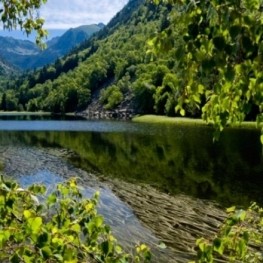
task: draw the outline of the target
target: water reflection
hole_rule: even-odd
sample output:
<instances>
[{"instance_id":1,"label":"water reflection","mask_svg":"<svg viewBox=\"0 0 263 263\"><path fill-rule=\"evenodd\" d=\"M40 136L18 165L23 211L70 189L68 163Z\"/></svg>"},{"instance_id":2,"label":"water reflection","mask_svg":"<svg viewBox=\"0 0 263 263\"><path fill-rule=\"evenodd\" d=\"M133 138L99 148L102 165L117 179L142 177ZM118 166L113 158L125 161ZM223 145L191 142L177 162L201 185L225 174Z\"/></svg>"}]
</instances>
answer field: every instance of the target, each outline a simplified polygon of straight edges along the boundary
<instances>
[{"instance_id":1,"label":"water reflection","mask_svg":"<svg viewBox=\"0 0 263 263\"><path fill-rule=\"evenodd\" d=\"M60 122L54 123L55 129L59 127L63 130L42 132L24 131L0 132L0 143L17 145L22 144L41 147L60 147L70 150L72 154L68 156L68 160L77 167L111 177L116 177L134 183L147 183L164 192L172 194L184 193L188 195L217 201L225 206L233 204L242 205L248 205L252 199L263 204L263 198L261 192L263 185L263 174L262 147L259 141L260 130L230 129L223 133L219 142L213 144L212 129L208 127L179 127L163 125L140 125L129 123L84 121L81 127L87 131L63 131L64 125L60 126ZM65 122L65 125L79 128L80 122ZM41 122L39 128L48 126L47 122ZM24 126L30 127L29 123L24 121Z\"/></svg>"},{"instance_id":2,"label":"water reflection","mask_svg":"<svg viewBox=\"0 0 263 263\"><path fill-rule=\"evenodd\" d=\"M161 241L150 230L143 226L134 213L131 207L119 198L106 183L101 182L94 175L74 167L63 160L62 156L66 153L57 149L49 149L45 151L33 146L17 145L16 146L8 144L0 144L0 160L4 165L4 171L7 176L13 177L19 181L23 187L29 186L33 183L40 183L46 185L49 192L53 191L57 183L60 183L71 177L77 176L80 183L83 187L82 191L85 196L90 198L96 191L100 191L100 199L98 208L98 212L104 216L106 224L110 225L114 234L125 248L130 251L134 246L140 242L148 243L152 248L155 256L162 262L169 262L168 258L173 258L172 253L168 248L166 255L160 256L160 252L156 245Z\"/></svg>"},{"instance_id":3,"label":"water reflection","mask_svg":"<svg viewBox=\"0 0 263 263\"><path fill-rule=\"evenodd\" d=\"M127 122L93 121L67 121L63 120L57 121L50 120L12 121L0 121L0 161L3 165L6 173L20 179L23 184L29 184L33 182L42 182L49 185L53 185L68 177L79 176L85 186L88 197L96 190L100 190L101 196L100 212L104 215L108 223L112 226L114 232L128 248L131 244L131 239L135 243L139 240L149 242L154 248L161 238L169 246L164 254L156 250L157 262L172 262L176 256L176 262L185 262L190 259L193 252L189 244L194 245L195 239L206 234L213 234L223 215L222 210L213 203L204 201L196 198L214 200L224 206L235 204L245 206L253 200L263 204L263 198L261 194L263 170L262 147L259 141L260 132L256 130L236 129L228 129L222 135L219 142L213 143L213 131L210 127L136 124Z\"/></svg>"},{"instance_id":4,"label":"water reflection","mask_svg":"<svg viewBox=\"0 0 263 263\"><path fill-rule=\"evenodd\" d=\"M85 188L81 189L85 197L90 198L94 195L96 191L100 191L100 198L98 208L98 212L104 216L106 224L111 225L114 234L118 239L122 241L122 245L131 249L133 245L143 242L154 245L158 244L160 242L151 232L151 231L142 226L142 225L134 214L132 209L112 192L111 189L100 183L94 184L96 183L89 184L87 179L91 176L86 173L86 178L85 183L81 180ZM50 171L51 170L41 169L33 171L27 168L28 175L18 177L19 182L23 187L27 187L34 183L38 183L46 185L48 194L49 193L54 190L57 184L65 181L65 177L69 177L67 173L62 176ZM62 160L57 159L58 163ZM61 162L57 165L61 166ZM114 216L112 215L114 210Z\"/></svg>"}]
</instances>

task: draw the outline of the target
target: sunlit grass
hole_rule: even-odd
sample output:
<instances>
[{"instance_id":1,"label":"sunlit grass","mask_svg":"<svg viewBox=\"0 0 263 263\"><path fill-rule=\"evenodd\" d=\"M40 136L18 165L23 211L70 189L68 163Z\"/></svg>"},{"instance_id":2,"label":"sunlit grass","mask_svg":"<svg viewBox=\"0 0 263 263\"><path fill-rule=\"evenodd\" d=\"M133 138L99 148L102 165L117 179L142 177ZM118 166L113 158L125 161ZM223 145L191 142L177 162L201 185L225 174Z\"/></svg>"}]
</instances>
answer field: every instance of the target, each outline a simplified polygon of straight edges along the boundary
<instances>
[{"instance_id":1,"label":"sunlit grass","mask_svg":"<svg viewBox=\"0 0 263 263\"><path fill-rule=\"evenodd\" d=\"M135 122L147 123L151 123L170 124L174 124L193 125L208 125L212 126L212 123L208 123L201 119L197 119L182 117L171 117L155 115L142 115L140 116L136 116L131 120ZM259 128L263 126L262 124L257 127L257 123L255 122L244 122L232 125L233 127L250 128Z\"/></svg>"},{"instance_id":2,"label":"sunlit grass","mask_svg":"<svg viewBox=\"0 0 263 263\"><path fill-rule=\"evenodd\" d=\"M206 125L206 122L201 119L196 119L181 117L171 117L155 115L144 115L140 116L136 116L131 120L135 122L155 123L160 123L183 124L187 124L200 125Z\"/></svg>"}]
</instances>

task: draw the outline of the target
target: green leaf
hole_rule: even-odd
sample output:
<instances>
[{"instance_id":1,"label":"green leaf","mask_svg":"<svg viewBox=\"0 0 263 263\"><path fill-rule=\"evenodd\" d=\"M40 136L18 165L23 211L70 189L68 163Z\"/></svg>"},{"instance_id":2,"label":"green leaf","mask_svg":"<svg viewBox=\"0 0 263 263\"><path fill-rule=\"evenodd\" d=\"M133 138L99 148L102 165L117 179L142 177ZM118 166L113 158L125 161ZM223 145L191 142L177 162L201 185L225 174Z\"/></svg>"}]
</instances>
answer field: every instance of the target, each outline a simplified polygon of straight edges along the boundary
<instances>
[{"instance_id":1,"label":"green leaf","mask_svg":"<svg viewBox=\"0 0 263 263\"><path fill-rule=\"evenodd\" d=\"M42 224L42 219L41 217L38 217L34 218L30 218L29 217L28 222L30 226L31 230L34 234L38 233L41 228Z\"/></svg>"},{"instance_id":2,"label":"green leaf","mask_svg":"<svg viewBox=\"0 0 263 263\"><path fill-rule=\"evenodd\" d=\"M183 109L180 110L180 115L183 116L185 116L185 110Z\"/></svg>"},{"instance_id":3,"label":"green leaf","mask_svg":"<svg viewBox=\"0 0 263 263\"><path fill-rule=\"evenodd\" d=\"M109 241L104 241L101 245L103 253L106 255L109 253Z\"/></svg>"},{"instance_id":4,"label":"green leaf","mask_svg":"<svg viewBox=\"0 0 263 263\"><path fill-rule=\"evenodd\" d=\"M217 252L221 255L223 255L224 250L224 246L222 240L219 238L215 238L214 242L213 240L214 250Z\"/></svg>"},{"instance_id":5,"label":"green leaf","mask_svg":"<svg viewBox=\"0 0 263 263\"><path fill-rule=\"evenodd\" d=\"M226 209L226 212L229 213L234 212L236 209L236 207L234 206L231 207Z\"/></svg>"},{"instance_id":6,"label":"green leaf","mask_svg":"<svg viewBox=\"0 0 263 263\"><path fill-rule=\"evenodd\" d=\"M165 244L166 243L160 242L162 243L159 243L158 247L161 249L166 249L167 248Z\"/></svg>"},{"instance_id":7,"label":"green leaf","mask_svg":"<svg viewBox=\"0 0 263 263\"><path fill-rule=\"evenodd\" d=\"M118 254L121 254L123 251L122 247L118 245L116 245L115 249Z\"/></svg>"},{"instance_id":8,"label":"green leaf","mask_svg":"<svg viewBox=\"0 0 263 263\"><path fill-rule=\"evenodd\" d=\"M245 213L247 212L243 210L239 210L239 212L238 210L235 216L239 219L239 220L244 221L247 213Z\"/></svg>"},{"instance_id":9,"label":"green leaf","mask_svg":"<svg viewBox=\"0 0 263 263\"><path fill-rule=\"evenodd\" d=\"M52 251L49 246L46 246L42 248L41 251L44 258L47 259L51 257L52 255Z\"/></svg>"},{"instance_id":10,"label":"green leaf","mask_svg":"<svg viewBox=\"0 0 263 263\"><path fill-rule=\"evenodd\" d=\"M63 262L64 260L63 261L63 256L60 254L54 254L54 256L58 261L59 262Z\"/></svg>"},{"instance_id":11,"label":"green leaf","mask_svg":"<svg viewBox=\"0 0 263 263\"><path fill-rule=\"evenodd\" d=\"M240 257L243 258L245 256L247 249L247 247L244 240L242 239L240 239L238 244L239 252Z\"/></svg>"},{"instance_id":12,"label":"green leaf","mask_svg":"<svg viewBox=\"0 0 263 263\"><path fill-rule=\"evenodd\" d=\"M263 135L261 135L260 138L261 144L263 144Z\"/></svg>"},{"instance_id":13,"label":"green leaf","mask_svg":"<svg viewBox=\"0 0 263 263\"><path fill-rule=\"evenodd\" d=\"M243 237L246 243L248 243L249 239L249 235L250 236L248 231L246 231L243 233Z\"/></svg>"},{"instance_id":14,"label":"green leaf","mask_svg":"<svg viewBox=\"0 0 263 263\"><path fill-rule=\"evenodd\" d=\"M103 221L103 217L99 216L98 215L95 219L95 225L96 227L100 227L103 223L104 219Z\"/></svg>"},{"instance_id":15,"label":"green leaf","mask_svg":"<svg viewBox=\"0 0 263 263\"><path fill-rule=\"evenodd\" d=\"M23 213L23 214L26 219L30 218L32 214L30 210L25 210Z\"/></svg>"},{"instance_id":16,"label":"green leaf","mask_svg":"<svg viewBox=\"0 0 263 263\"><path fill-rule=\"evenodd\" d=\"M88 230L89 235L93 235L91 234L93 233L95 229L95 225L93 221L90 221L87 225L86 223L86 227Z\"/></svg>"},{"instance_id":17,"label":"green leaf","mask_svg":"<svg viewBox=\"0 0 263 263\"><path fill-rule=\"evenodd\" d=\"M56 237L55 236L52 240L53 245L54 244L57 244L59 246L63 245L64 242L63 239Z\"/></svg>"},{"instance_id":18,"label":"green leaf","mask_svg":"<svg viewBox=\"0 0 263 263\"><path fill-rule=\"evenodd\" d=\"M77 233L80 233L81 229L80 225L78 224L73 224L75 225L71 226L71 230L72 230Z\"/></svg>"},{"instance_id":19,"label":"green leaf","mask_svg":"<svg viewBox=\"0 0 263 263\"><path fill-rule=\"evenodd\" d=\"M55 193L53 193L49 195L47 199L47 203L48 205L52 205L52 204L56 203L57 199L57 197Z\"/></svg>"},{"instance_id":20,"label":"green leaf","mask_svg":"<svg viewBox=\"0 0 263 263\"><path fill-rule=\"evenodd\" d=\"M98 191L96 191L94 195L94 198L97 200L100 196L100 192Z\"/></svg>"},{"instance_id":21,"label":"green leaf","mask_svg":"<svg viewBox=\"0 0 263 263\"><path fill-rule=\"evenodd\" d=\"M30 191L34 193L35 194L44 194L46 191L46 187L43 185L38 185L34 184L32 185L27 189Z\"/></svg>"},{"instance_id":22,"label":"green leaf","mask_svg":"<svg viewBox=\"0 0 263 263\"><path fill-rule=\"evenodd\" d=\"M203 253L206 247L206 243L207 241L203 238L198 239L196 240L196 244Z\"/></svg>"},{"instance_id":23,"label":"green leaf","mask_svg":"<svg viewBox=\"0 0 263 263\"><path fill-rule=\"evenodd\" d=\"M221 239L217 238L213 241L214 246L217 248L219 248L221 245Z\"/></svg>"},{"instance_id":24,"label":"green leaf","mask_svg":"<svg viewBox=\"0 0 263 263\"><path fill-rule=\"evenodd\" d=\"M28 256L24 254L23 256L22 256L25 263L34 263L35 261L34 257L30 256Z\"/></svg>"}]
</instances>

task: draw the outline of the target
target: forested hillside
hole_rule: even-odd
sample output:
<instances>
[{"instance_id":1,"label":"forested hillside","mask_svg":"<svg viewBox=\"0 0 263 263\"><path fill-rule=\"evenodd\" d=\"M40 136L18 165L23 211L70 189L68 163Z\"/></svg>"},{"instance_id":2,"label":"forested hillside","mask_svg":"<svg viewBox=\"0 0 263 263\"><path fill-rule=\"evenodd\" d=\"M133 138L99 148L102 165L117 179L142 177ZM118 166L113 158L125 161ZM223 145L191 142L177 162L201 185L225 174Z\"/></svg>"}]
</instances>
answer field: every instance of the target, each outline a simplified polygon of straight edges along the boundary
<instances>
[{"instance_id":1,"label":"forested hillside","mask_svg":"<svg viewBox=\"0 0 263 263\"><path fill-rule=\"evenodd\" d=\"M8 63L3 59L0 56L0 76L1 80L3 78L8 78L6 77L13 73L17 72L17 69L16 69Z\"/></svg>"},{"instance_id":2,"label":"forested hillside","mask_svg":"<svg viewBox=\"0 0 263 263\"><path fill-rule=\"evenodd\" d=\"M16 74L17 74L18 70L8 63L1 57L0 58L0 92L3 93L2 91L1 91L4 86L6 86L6 80L7 82L9 77L10 78Z\"/></svg>"},{"instance_id":3,"label":"forested hillside","mask_svg":"<svg viewBox=\"0 0 263 263\"><path fill-rule=\"evenodd\" d=\"M81 111L88 109L95 111L121 109L130 109L137 113L146 113L165 114L171 116L176 114L176 107L179 99L184 101L184 108L178 112L185 116L197 117L201 115L199 104L205 104L206 100L201 84L196 86L200 91L201 96L191 96L195 103L186 103L187 94L185 88L179 89L179 86L189 82L186 74L180 75L182 65L177 61L182 61L181 56L188 53L177 47L186 40L180 36L180 31L186 31L190 39L199 29L194 24L188 25L183 21L178 21L174 29L170 23L169 15L176 10L176 6L160 4L156 5L144 0L130 0L126 6L104 28L78 48L63 58L58 60L52 65L33 72L9 83L3 95L13 102L9 105L18 105L14 108L7 107L7 111L15 109L33 111L43 110L58 113ZM213 85L216 72L208 75L206 69L214 66L209 62L199 64L204 82ZM157 57L152 48L153 44L160 47L164 50ZM258 106L249 110L249 118L253 118L259 111ZM183 63L190 61L191 57L185 57ZM202 45L196 40L194 45ZM160 37L155 38L158 31ZM165 40L160 45L157 42ZM214 48L218 47L215 42ZM196 78L200 77L198 72Z\"/></svg>"},{"instance_id":4,"label":"forested hillside","mask_svg":"<svg viewBox=\"0 0 263 263\"><path fill-rule=\"evenodd\" d=\"M103 104L105 109L113 109L119 105L123 100L131 100L139 102L141 110L153 111L153 92L155 88L151 85L158 85L157 80L151 80L153 75L160 71L163 66L156 67L156 63L150 61L150 57L146 56L147 46L146 42L154 33L164 17L164 10L151 4L145 4L143 0L135 0L129 2L127 6L110 21L110 23L94 37L83 45L77 50L65 57L56 61L55 64L19 78L13 82L9 82L5 92L5 97L13 101L11 108L7 108L7 110L14 110L13 106L17 104L18 110L24 109L29 111L40 110L56 112L68 112L72 111L83 110L90 104L93 93L99 94L99 101ZM139 85L143 85L142 89Z\"/></svg>"}]
</instances>

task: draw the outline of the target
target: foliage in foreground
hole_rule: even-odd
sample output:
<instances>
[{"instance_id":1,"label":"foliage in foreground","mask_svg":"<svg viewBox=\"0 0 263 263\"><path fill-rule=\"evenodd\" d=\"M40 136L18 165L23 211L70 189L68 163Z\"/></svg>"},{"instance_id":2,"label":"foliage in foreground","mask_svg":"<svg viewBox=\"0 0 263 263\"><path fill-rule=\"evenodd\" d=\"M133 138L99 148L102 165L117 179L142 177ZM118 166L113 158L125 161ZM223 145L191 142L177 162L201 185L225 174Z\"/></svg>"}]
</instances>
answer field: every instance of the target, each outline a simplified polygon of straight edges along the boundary
<instances>
[{"instance_id":1,"label":"foliage in foreground","mask_svg":"<svg viewBox=\"0 0 263 263\"><path fill-rule=\"evenodd\" d=\"M149 248L144 245L138 245L134 255L125 253L112 234L109 227L104 224L103 217L97 214L96 207L99 195L97 192L91 200L83 198L74 178L62 184L58 184L56 188L52 193L48 193L46 187L42 185L32 185L27 189L23 189L15 182L6 181L2 178L0 182L0 262L23 262L27 263L44 262L63 262L67 263L84 262L147 262L150 258Z\"/></svg>"},{"instance_id":2,"label":"foliage in foreground","mask_svg":"<svg viewBox=\"0 0 263 263\"><path fill-rule=\"evenodd\" d=\"M263 243L263 209L254 203L246 210L238 210L234 207L232 207L227 210L228 216L222 225L218 233L213 240L209 240L202 238L197 240L198 252L198 258L197 262L204 263L209 263L222 261L223 262L243 262L254 263L263 261L262 247Z\"/></svg>"},{"instance_id":3,"label":"foliage in foreground","mask_svg":"<svg viewBox=\"0 0 263 263\"><path fill-rule=\"evenodd\" d=\"M67 263L92 262L126 263L131 262L149 262L151 258L149 248L143 244L137 246L133 255L124 251L113 236L108 226L104 224L103 217L97 214L96 208L99 196L97 192L92 199L84 199L74 178L58 185L51 194L44 185L33 185L26 189L21 188L16 182L6 181L1 177L0 186L0 262L22 262L26 263L45 262L63 262ZM228 216L220 228L218 233L211 241L204 238L198 239L196 243L198 248L196 262L202 263L223 262L263 262L263 252L259 250L263 243L263 209L253 203L248 210L238 210L234 207L227 209Z\"/></svg>"},{"instance_id":4,"label":"foliage in foreground","mask_svg":"<svg viewBox=\"0 0 263 263\"><path fill-rule=\"evenodd\" d=\"M23 30L26 34L30 34L33 31L37 32L36 41L37 44L43 47L45 46L42 40L47 34L47 30L43 29L44 19L40 18L38 11L41 6L47 2L47 0L36 0L18 1L14 1L0 0L0 19L3 24L4 29L12 30L13 29L19 29Z\"/></svg>"},{"instance_id":5,"label":"foliage in foreground","mask_svg":"<svg viewBox=\"0 0 263 263\"><path fill-rule=\"evenodd\" d=\"M258 123L262 122L263 112L263 75L262 70L263 62L262 57L263 47L262 43L263 35L262 24L263 26L262 0L226 0L200 1L184 0L180 1L174 0L151 0L157 4L166 4L173 9L169 18L170 24L163 30L149 43L155 53L164 53L168 50L175 49L174 58L177 70L171 79L174 89L173 94L177 94L175 110L184 116L186 112L186 106L202 109L202 118L208 122L212 122L219 132L223 130L226 125L238 123L253 115L257 118ZM263 134L261 140L263 144Z\"/></svg>"}]
</instances>

